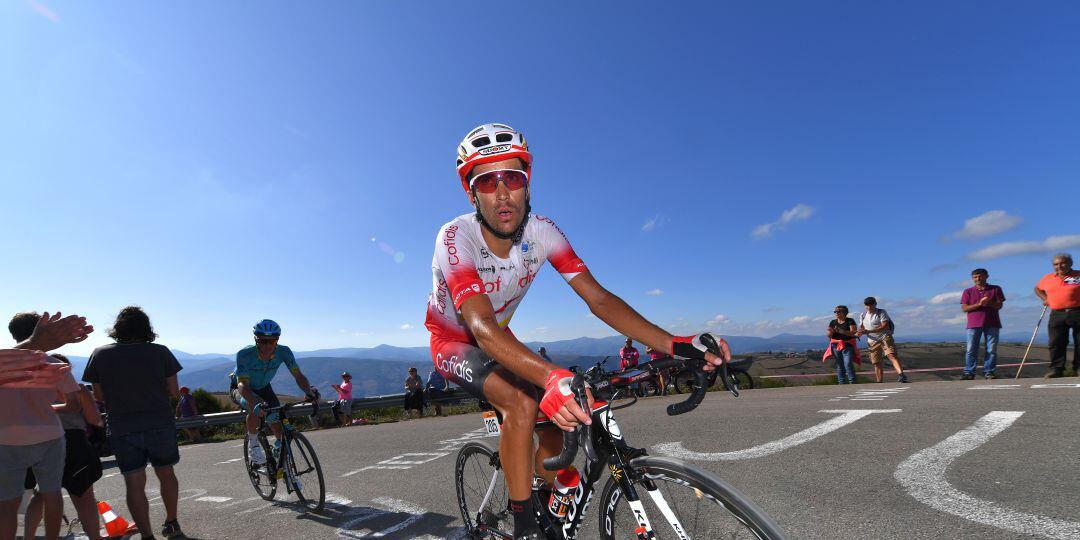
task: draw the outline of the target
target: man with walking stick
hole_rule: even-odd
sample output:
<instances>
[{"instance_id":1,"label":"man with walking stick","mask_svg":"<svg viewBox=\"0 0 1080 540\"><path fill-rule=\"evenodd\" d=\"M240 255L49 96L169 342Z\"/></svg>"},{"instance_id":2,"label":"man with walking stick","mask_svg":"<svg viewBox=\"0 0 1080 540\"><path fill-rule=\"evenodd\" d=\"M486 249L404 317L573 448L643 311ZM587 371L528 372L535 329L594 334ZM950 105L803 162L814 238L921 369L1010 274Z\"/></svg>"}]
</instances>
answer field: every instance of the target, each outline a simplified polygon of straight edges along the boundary
<instances>
[{"instance_id":1,"label":"man with walking stick","mask_svg":"<svg viewBox=\"0 0 1080 540\"><path fill-rule=\"evenodd\" d=\"M1050 357L1050 371L1043 377L1048 378L1063 377L1070 329L1074 346L1073 367L1074 375L1080 373L1080 272L1073 270L1073 259L1068 253L1058 253L1053 259L1054 272L1046 275L1037 284L1034 291L1051 310L1048 325L1048 330Z\"/></svg>"}]
</instances>

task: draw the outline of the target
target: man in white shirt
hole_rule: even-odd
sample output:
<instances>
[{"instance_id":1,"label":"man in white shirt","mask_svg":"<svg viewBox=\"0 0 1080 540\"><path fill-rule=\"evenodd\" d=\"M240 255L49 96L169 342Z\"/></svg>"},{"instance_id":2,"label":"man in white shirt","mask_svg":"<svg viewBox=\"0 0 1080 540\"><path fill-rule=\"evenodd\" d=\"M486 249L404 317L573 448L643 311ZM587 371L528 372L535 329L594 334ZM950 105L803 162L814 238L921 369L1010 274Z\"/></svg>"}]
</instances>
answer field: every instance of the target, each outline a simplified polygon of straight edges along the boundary
<instances>
[{"instance_id":1,"label":"man in white shirt","mask_svg":"<svg viewBox=\"0 0 1080 540\"><path fill-rule=\"evenodd\" d=\"M860 315L858 336L866 335L868 339L870 356L875 372L876 381L881 384L884 376L882 362L884 356L888 357L898 375L898 382L903 383L909 382L898 357L893 336L893 323L885 310L877 308L876 297L867 297L864 301L866 310Z\"/></svg>"}]
</instances>

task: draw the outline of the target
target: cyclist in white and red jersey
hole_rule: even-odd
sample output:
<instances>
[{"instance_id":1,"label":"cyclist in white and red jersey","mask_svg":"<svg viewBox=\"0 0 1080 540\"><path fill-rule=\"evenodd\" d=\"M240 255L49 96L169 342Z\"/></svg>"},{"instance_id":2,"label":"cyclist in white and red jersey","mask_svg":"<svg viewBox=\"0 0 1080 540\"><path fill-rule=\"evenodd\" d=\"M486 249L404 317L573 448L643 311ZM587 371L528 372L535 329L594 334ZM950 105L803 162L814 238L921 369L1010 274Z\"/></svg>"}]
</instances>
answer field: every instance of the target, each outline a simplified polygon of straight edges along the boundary
<instances>
[{"instance_id":1,"label":"cyclist in white and red jersey","mask_svg":"<svg viewBox=\"0 0 1080 540\"><path fill-rule=\"evenodd\" d=\"M443 225L436 239L433 261L433 289L429 299L425 326L431 331L431 352L435 367L445 378L492 404L503 417L500 456L515 522L515 538L539 538L530 500L533 471L551 482L556 474L542 468L542 459L561 452L561 435L556 429L540 433L540 449L534 453L532 434L539 411L564 430L571 430L582 423L591 423L590 418L574 401L569 386L574 374L542 359L513 336L507 325L543 264L549 261L598 318L626 336L662 351L682 357L708 360L708 370L731 358L728 344L718 338L725 359L707 353L698 336L674 337L647 320L597 282L552 219L530 213L530 182L532 157L523 135L505 124L484 124L469 132L458 147L457 173L474 211L458 217Z\"/></svg>"}]
</instances>

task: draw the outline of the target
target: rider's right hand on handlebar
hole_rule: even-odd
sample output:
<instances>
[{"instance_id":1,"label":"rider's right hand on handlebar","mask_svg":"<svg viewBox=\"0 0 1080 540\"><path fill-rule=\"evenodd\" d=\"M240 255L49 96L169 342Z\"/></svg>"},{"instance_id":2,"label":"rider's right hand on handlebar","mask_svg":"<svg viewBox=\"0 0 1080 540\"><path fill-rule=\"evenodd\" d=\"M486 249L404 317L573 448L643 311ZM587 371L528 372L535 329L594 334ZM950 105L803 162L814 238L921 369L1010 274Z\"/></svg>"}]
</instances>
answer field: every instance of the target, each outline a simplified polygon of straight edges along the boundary
<instances>
[{"instance_id":1,"label":"rider's right hand on handlebar","mask_svg":"<svg viewBox=\"0 0 1080 540\"><path fill-rule=\"evenodd\" d=\"M570 387L574 374L564 369L554 369L548 376L545 386L545 391L540 403L540 410L553 421L552 422L565 431L571 431L581 424L591 425L591 415L582 410L573 398L574 395ZM594 402L590 391L586 390L588 401L590 408Z\"/></svg>"}]
</instances>

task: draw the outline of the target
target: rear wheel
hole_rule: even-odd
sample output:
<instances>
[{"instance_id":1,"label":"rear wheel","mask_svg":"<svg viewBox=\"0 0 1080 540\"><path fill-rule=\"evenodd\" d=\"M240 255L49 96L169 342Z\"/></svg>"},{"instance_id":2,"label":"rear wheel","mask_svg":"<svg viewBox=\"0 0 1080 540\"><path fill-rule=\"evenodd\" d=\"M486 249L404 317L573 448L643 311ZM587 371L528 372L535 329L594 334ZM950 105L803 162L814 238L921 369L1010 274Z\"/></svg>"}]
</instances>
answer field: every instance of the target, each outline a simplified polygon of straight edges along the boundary
<instances>
[{"instance_id":1,"label":"rear wheel","mask_svg":"<svg viewBox=\"0 0 1080 540\"><path fill-rule=\"evenodd\" d=\"M325 500L325 486L323 472L315 451L309 441L302 433L295 432L289 437L290 443L289 452L285 460L285 476L286 480L301 502L310 512L317 513L322 510Z\"/></svg>"},{"instance_id":2,"label":"rear wheel","mask_svg":"<svg viewBox=\"0 0 1080 540\"><path fill-rule=\"evenodd\" d=\"M678 538L741 539L782 539L787 538L773 520L744 495L711 473L674 459L651 457L647 456L631 460L627 473L637 492L656 539ZM638 538L638 521L614 478L609 478L601 494L600 539L607 540Z\"/></svg>"},{"instance_id":3,"label":"rear wheel","mask_svg":"<svg viewBox=\"0 0 1080 540\"><path fill-rule=\"evenodd\" d=\"M455 468L455 483L460 512L468 533L472 538L499 537L513 537L513 518L508 508L508 496L497 452L485 444L473 441L465 444L458 453Z\"/></svg>"},{"instance_id":4,"label":"rear wheel","mask_svg":"<svg viewBox=\"0 0 1080 540\"><path fill-rule=\"evenodd\" d=\"M739 369L730 369L729 374L731 382L737 389L742 390L753 389L754 385L753 378L746 371Z\"/></svg>"},{"instance_id":5,"label":"rear wheel","mask_svg":"<svg viewBox=\"0 0 1080 540\"><path fill-rule=\"evenodd\" d=\"M263 449L267 461L266 465L257 465L251 462L249 456L249 439L245 435L243 446L243 455L245 468L250 481L258 495L265 500L273 500L276 492L276 467L272 460L271 450L265 434L261 433L258 436L258 442Z\"/></svg>"}]
</instances>

